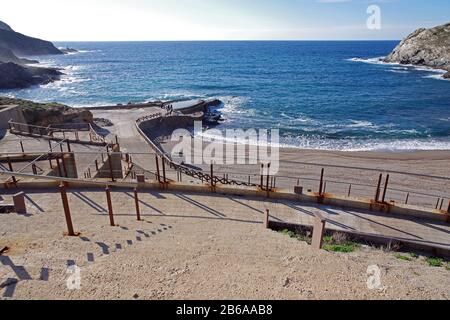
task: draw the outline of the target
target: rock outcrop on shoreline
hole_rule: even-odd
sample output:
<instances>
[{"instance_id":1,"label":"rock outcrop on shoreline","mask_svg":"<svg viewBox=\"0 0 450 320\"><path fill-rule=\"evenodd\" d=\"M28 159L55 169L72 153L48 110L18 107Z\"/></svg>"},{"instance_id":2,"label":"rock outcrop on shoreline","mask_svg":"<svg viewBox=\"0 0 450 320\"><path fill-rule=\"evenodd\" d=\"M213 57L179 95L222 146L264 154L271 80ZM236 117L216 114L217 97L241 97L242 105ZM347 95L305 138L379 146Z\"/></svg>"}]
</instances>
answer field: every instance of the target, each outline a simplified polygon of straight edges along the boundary
<instances>
[{"instance_id":1,"label":"rock outcrop on shoreline","mask_svg":"<svg viewBox=\"0 0 450 320\"><path fill-rule=\"evenodd\" d=\"M40 63L36 60L33 60L22 58L17 57L10 49L0 47L0 61L4 63L12 62L12 63L24 65L27 64L35 64Z\"/></svg>"},{"instance_id":2,"label":"rock outcrop on shoreline","mask_svg":"<svg viewBox=\"0 0 450 320\"><path fill-rule=\"evenodd\" d=\"M47 126L51 124L74 123L87 123L94 124L93 114L88 110L81 108L74 108L58 103L36 103L31 101L4 97L0 97L0 105L19 105L28 124L40 126Z\"/></svg>"},{"instance_id":3,"label":"rock outcrop on shoreline","mask_svg":"<svg viewBox=\"0 0 450 320\"><path fill-rule=\"evenodd\" d=\"M423 66L424 66L446 70L449 72L443 77L450 78L450 23L429 29L418 29L401 42L385 60L385 62L390 62Z\"/></svg>"},{"instance_id":4,"label":"rock outcrop on shoreline","mask_svg":"<svg viewBox=\"0 0 450 320\"><path fill-rule=\"evenodd\" d=\"M6 63L0 63L0 89L11 89L26 88L34 85L47 84L59 80L62 73L58 70L54 68L25 67L25 66L10 62Z\"/></svg>"},{"instance_id":5,"label":"rock outcrop on shoreline","mask_svg":"<svg viewBox=\"0 0 450 320\"><path fill-rule=\"evenodd\" d=\"M58 49L50 42L35 38L29 37L14 31L11 27L0 20L0 89L17 89L26 88L34 85L47 84L51 82L59 80L62 74L58 69L52 68L40 68L27 66L27 64L38 63L36 60L31 60L19 57L20 56L59 54L65 53Z\"/></svg>"}]
</instances>

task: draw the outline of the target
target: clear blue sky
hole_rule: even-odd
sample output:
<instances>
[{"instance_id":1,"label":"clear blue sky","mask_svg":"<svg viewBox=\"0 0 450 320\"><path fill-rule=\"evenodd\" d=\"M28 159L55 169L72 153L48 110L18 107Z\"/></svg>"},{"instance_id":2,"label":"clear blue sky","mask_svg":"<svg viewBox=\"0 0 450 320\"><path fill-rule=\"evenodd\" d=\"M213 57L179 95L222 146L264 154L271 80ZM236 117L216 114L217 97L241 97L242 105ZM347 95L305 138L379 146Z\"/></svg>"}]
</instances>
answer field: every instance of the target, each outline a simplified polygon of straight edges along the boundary
<instances>
[{"instance_id":1,"label":"clear blue sky","mask_svg":"<svg viewBox=\"0 0 450 320\"><path fill-rule=\"evenodd\" d=\"M10 24L16 31L54 41L139 40L270 40L297 39L301 40L320 39L400 39L419 27L427 27L450 22L450 0L245 0L53 0L6 0L1 3L0 20ZM368 18L367 7L374 4L381 8L381 30L369 30L365 24Z\"/></svg>"}]
</instances>

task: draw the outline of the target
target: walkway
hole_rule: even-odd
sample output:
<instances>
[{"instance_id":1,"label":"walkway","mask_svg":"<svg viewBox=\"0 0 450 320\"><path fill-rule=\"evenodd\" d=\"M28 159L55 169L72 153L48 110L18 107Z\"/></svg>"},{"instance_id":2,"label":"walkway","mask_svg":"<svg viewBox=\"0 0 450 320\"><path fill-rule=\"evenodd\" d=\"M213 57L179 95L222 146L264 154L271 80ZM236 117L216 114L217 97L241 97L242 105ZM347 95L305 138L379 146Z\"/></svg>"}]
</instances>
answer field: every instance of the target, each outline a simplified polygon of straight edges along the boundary
<instances>
[{"instance_id":1,"label":"walkway","mask_svg":"<svg viewBox=\"0 0 450 320\"><path fill-rule=\"evenodd\" d=\"M131 191L113 191L113 202L116 222L120 227L110 228L104 191L70 190L69 198L75 229L82 234L77 238L62 237L65 223L58 194L49 189L38 193L27 192L30 215L0 214L0 247L7 246L11 248L6 257L0 255L0 298L48 298L99 299L109 298L130 299L134 298L159 299L169 298L216 299L238 298L249 299L284 299L355 298L368 299L391 298L450 298L448 271L427 266L425 262L408 262L397 260L393 254L371 249L362 249L354 254L344 255L313 251L304 243L264 229L262 225L263 211L268 207L278 220L306 223L310 221L312 212L318 211L327 216L334 227L390 235L427 242L435 242L450 247L450 227L445 225L377 216L363 212L289 203L268 203L236 197L222 197L177 193L173 194L156 192L141 194L141 206L144 222L137 222L134 215L134 204ZM384 292L370 291L366 288L366 270L371 263L390 270L383 276ZM81 268L81 290L68 291L65 284L68 276L65 269L72 264Z\"/></svg>"}]
</instances>

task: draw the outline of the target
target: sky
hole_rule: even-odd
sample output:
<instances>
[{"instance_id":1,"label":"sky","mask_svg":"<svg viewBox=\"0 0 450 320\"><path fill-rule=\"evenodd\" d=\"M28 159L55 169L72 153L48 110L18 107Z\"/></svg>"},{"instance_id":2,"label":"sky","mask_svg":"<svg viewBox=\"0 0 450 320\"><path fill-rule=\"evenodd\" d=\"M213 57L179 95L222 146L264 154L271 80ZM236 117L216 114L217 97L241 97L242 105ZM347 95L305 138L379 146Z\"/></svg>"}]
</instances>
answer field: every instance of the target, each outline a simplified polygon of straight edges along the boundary
<instances>
[{"instance_id":1,"label":"sky","mask_svg":"<svg viewBox=\"0 0 450 320\"><path fill-rule=\"evenodd\" d=\"M2 0L0 7L0 20L7 23L18 32L52 41L122 41L173 40L362 40L397 40L401 39L419 27L429 27L450 22L450 0L444 0L125 0ZM377 5L380 10L379 29L367 28L367 21L374 12L367 12L370 5Z\"/></svg>"}]
</instances>

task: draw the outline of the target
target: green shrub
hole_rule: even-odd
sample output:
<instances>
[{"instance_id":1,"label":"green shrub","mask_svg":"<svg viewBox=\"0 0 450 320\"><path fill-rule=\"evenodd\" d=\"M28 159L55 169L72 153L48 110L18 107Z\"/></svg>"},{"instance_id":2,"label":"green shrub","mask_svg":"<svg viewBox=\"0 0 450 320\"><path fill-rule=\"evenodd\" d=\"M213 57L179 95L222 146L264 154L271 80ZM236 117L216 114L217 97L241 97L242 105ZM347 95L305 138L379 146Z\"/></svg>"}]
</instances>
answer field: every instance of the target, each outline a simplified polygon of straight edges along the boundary
<instances>
[{"instance_id":1,"label":"green shrub","mask_svg":"<svg viewBox=\"0 0 450 320\"><path fill-rule=\"evenodd\" d=\"M442 267L443 265L443 260L439 258L429 258L426 260L429 265L429 266L434 267Z\"/></svg>"},{"instance_id":2,"label":"green shrub","mask_svg":"<svg viewBox=\"0 0 450 320\"><path fill-rule=\"evenodd\" d=\"M323 249L330 252L343 253L351 253L355 251L359 246L358 244L350 242L349 242L345 244L325 244L323 247Z\"/></svg>"},{"instance_id":3,"label":"green shrub","mask_svg":"<svg viewBox=\"0 0 450 320\"><path fill-rule=\"evenodd\" d=\"M408 261L412 261L412 258L410 257L399 254L395 254L395 257L400 260Z\"/></svg>"}]
</instances>

